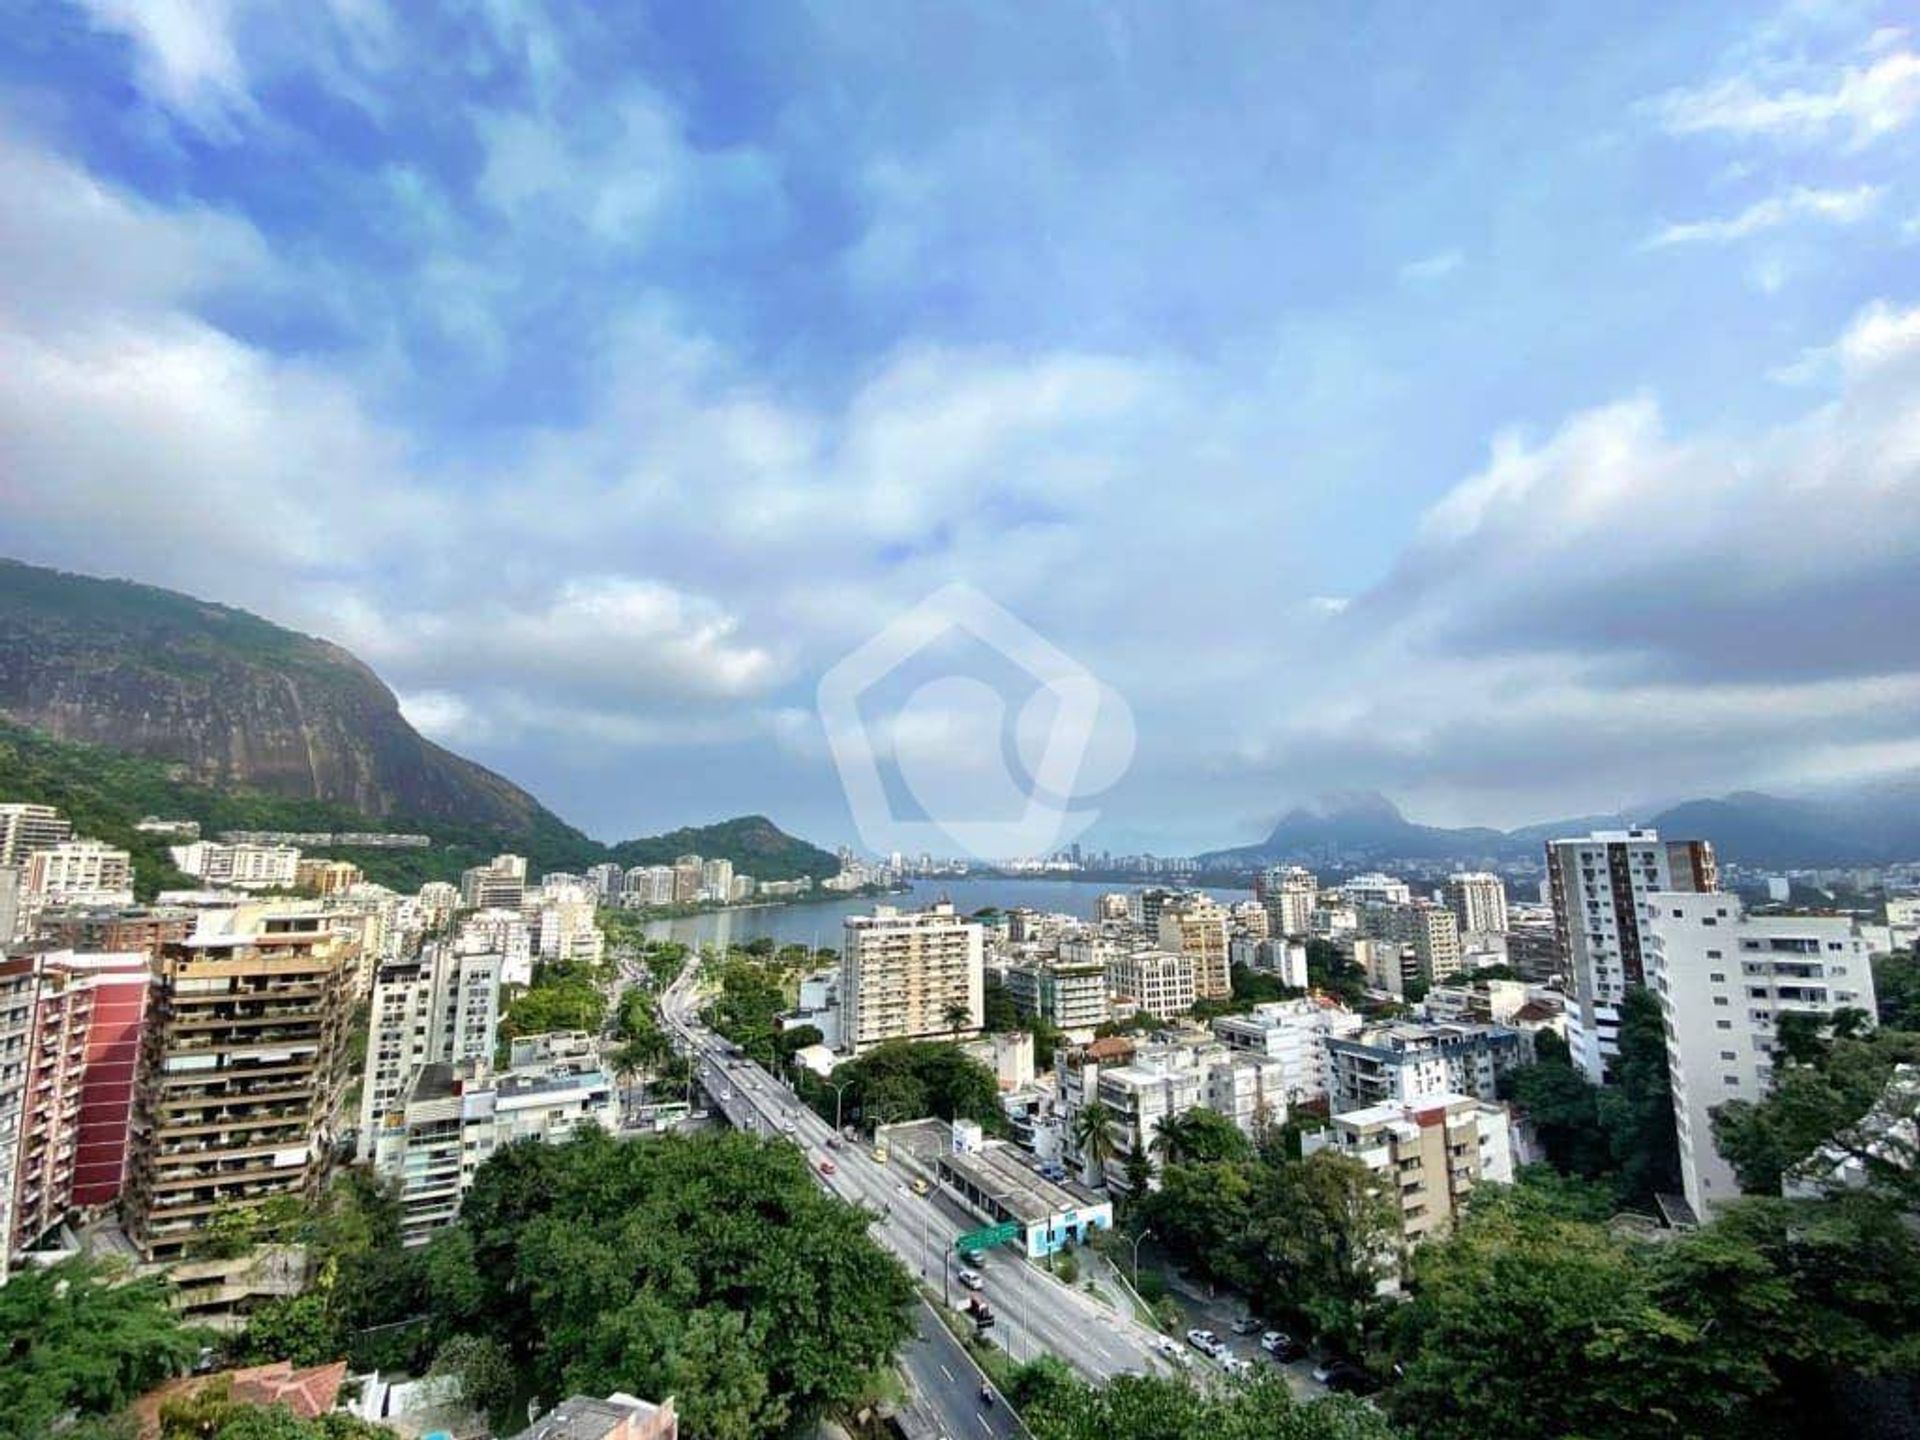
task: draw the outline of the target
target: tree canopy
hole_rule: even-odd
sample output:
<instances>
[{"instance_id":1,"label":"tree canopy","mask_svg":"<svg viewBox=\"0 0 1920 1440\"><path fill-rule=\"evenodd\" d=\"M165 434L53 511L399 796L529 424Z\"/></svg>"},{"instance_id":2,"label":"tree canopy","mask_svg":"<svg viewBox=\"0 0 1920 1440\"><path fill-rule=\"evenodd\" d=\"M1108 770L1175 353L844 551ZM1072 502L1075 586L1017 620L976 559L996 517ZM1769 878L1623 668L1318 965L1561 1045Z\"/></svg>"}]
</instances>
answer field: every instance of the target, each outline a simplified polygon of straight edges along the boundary
<instances>
[{"instance_id":1,"label":"tree canopy","mask_svg":"<svg viewBox=\"0 0 1920 1440\"><path fill-rule=\"evenodd\" d=\"M201 1348L201 1337L181 1325L170 1304L170 1286L158 1277L128 1279L106 1263L73 1258L50 1267L25 1267L0 1287L0 1440L43 1440L63 1416L100 1417L115 1413L140 1394L189 1367Z\"/></svg>"},{"instance_id":2,"label":"tree canopy","mask_svg":"<svg viewBox=\"0 0 1920 1440\"><path fill-rule=\"evenodd\" d=\"M997 1082L992 1072L954 1043L895 1040L883 1043L834 1068L834 1084L847 1084L840 1109L844 1117L872 1125L935 1116L942 1119L972 1119L995 1131L1005 1128L1005 1120L999 1107ZM803 1080L804 1093L824 1117L834 1116L835 1090L819 1080Z\"/></svg>"},{"instance_id":3,"label":"tree canopy","mask_svg":"<svg viewBox=\"0 0 1920 1440\"><path fill-rule=\"evenodd\" d=\"M1400 1433L1373 1408L1360 1401L1336 1396L1304 1404L1293 1401L1283 1378L1266 1370L1239 1386L1203 1390L1181 1380L1152 1376L1122 1376L1099 1388L1077 1381L1062 1363L1049 1360L1021 1367L1009 1392L1036 1440L1396 1440Z\"/></svg>"},{"instance_id":4,"label":"tree canopy","mask_svg":"<svg viewBox=\"0 0 1920 1440\"><path fill-rule=\"evenodd\" d=\"M1415 1257L1410 1301L1394 1313L1389 1334L1403 1373L1388 1394L1389 1413L1437 1440L1474 1440L1487 1435L1579 1436L1586 1440L1663 1440L1667 1437L1813 1436L1865 1433L1851 1383L1860 1376L1889 1373L1910 1396L1920 1304L1920 1248L1895 1211L1867 1195L1826 1202L1747 1201L1707 1227L1661 1243L1643 1241L1578 1218L1542 1192L1488 1186L1451 1238L1421 1248Z\"/></svg>"},{"instance_id":5,"label":"tree canopy","mask_svg":"<svg viewBox=\"0 0 1920 1440\"><path fill-rule=\"evenodd\" d=\"M1501 1095L1516 1104L1531 1122L1550 1163L1564 1174L1611 1184L1621 1205L1651 1210L1655 1193L1678 1189L1678 1152L1659 1004L1645 988L1635 988L1623 1000L1613 1084L1596 1088L1573 1066L1564 1043L1547 1033L1536 1038L1536 1063L1516 1068L1501 1079Z\"/></svg>"},{"instance_id":6,"label":"tree canopy","mask_svg":"<svg viewBox=\"0 0 1920 1440\"><path fill-rule=\"evenodd\" d=\"M708 1440L741 1440L778 1431L858 1392L864 1378L909 1332L904 1310L913 1293L904 1271L867 1236L865 1213L820 1193L796 1148L730 1133L622 1144L592 1129L561 1145L510 1146L483 1166L456 1229L433 1247L429 1307L446 1327L492 1340L545 1403L569 1393L676 1394L689 1434Z\"/></svg>"}]
</instances>

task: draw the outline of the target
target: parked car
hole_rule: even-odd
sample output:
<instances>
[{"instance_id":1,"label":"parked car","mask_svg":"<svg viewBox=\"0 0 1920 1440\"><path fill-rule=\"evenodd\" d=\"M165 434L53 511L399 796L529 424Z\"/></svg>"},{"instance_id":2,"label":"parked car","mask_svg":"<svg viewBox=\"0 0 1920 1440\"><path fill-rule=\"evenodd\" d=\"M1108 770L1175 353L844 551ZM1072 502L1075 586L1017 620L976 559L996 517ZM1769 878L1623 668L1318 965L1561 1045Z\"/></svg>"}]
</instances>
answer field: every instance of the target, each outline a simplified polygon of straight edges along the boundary
<instances>
[{"instance_id":1,"label":"parked car","mask_svg":"<svg viewBox=\"0 0 1920 1440\"><path fill-rule=\"evenodd\" d=\"M1191 1346L1211 1356L1218 1354L1223 1347L1217 1336L1209 1330L1191 1327L1186 1333L1186 1339Z\"/></svg>"},{"instance_id":2,"label":"parked car","mask_svg":"<svg viewBox=\"0 0 1920 1440\"><path fill-rule=\"evenodd\" d=\"M1224 1349L1214 1357L1224 1372L1233 1376L1243 1376L1251 1373L1253 1367L1250 1361L1237 1356L1230 1351Z\"/></svg>"},{"instance_id":3,"label":"parked car","mask_svg":"<svg viewBox=\"0 0 1920 1440\"><path fill-rule=\"evenodd\" d=\"M1260 1342L1263 1349L1280 1361L1288 1362L1304 1358L1307 1353L1306 1347L1300 1342L1284 1332L1273 1330L1262 1335Z\"/></svg>"},{"instance_id":4,"label":"parked car","mask_svg":"<svg viewBox=\"0 0 1920 1440\"><path fill-rule=\"evenodd\" d=\"M1234 1334L1241 1335L1246 1335L1258 1332L1261 1328L1262 1323L1258 1318L1251 1315L1245 1315L1235 1319L1231 1327Z\"/></svg>"},{"instance_id":5,"label":"parked car","mask_svg":"<svg viewBox=\"0 0 1920 1440\"><path fill-rule=\"evenodd\" d=\"M1174 1359L1180 1356L1179 1346L1171 1337L1163 1335L1156 1335L1151 1342L1154 1349L1165 1358Z\"/></svg>"},{"instance_id":6,"label":"parked car","mask_svg":"<svg viewBox=\"0 0 1920 1440\"><path fill-rule=\"evenodd\" d=\"M1312 1377L1333 1392L1351 1394L1368 1394L1380 1388L1378 1382L1371 1374L1355 1363L1344 1359L1328 1359L1315 1366Z\"/></svg>"},{"instance_id":7,"label":"parked car","mask_svg":"<svg viewBox=\"0 0 1920 1440\"><path fill-rule=\"evenodd\" d=\"M957 1279L962 1286L970 1290L977 1291L984 1289L984 1277L978 1272L969 1268L963 1268L958 1272Z\"/></svg>"}]
</instances>

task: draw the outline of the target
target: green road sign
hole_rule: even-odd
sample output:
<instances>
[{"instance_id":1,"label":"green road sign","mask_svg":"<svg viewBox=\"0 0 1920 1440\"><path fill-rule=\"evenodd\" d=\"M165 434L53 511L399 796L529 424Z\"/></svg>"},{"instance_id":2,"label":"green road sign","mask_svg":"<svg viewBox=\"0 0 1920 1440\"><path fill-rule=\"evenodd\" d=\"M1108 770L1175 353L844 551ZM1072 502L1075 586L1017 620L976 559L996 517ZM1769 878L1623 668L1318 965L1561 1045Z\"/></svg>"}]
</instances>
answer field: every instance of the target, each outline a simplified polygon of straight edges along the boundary
<instances>
[{"instance_id":1,"label":"green road sign","mask_svg":"<svg viewBox=\"0 0 1920 1440\"><path fill-rule=\"evenodd\" d=\"M1020 1226L1013 1222L1007 1222L959 1236L955 1243L956 1251L982 1250L1014 1240L1020 1235Z\"/></svg>"}]
</instances>

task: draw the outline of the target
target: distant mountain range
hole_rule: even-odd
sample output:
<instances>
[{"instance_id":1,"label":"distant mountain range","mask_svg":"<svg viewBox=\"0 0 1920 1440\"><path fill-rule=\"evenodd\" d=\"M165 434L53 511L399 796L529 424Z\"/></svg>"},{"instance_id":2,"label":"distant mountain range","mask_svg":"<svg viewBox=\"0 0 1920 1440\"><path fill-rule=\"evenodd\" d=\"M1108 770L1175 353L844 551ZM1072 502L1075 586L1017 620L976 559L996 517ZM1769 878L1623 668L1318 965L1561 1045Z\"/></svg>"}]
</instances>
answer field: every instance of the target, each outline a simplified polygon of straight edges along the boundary
<instances>
[{"instance_id":1,"label":"distant mountain range","mask_svg":"<svg viewBox=\"0 0 1920 1440\"><path fill-rule=\"evenodd\" d=\"M0 797L65 804L103 825L158 811L230 828L309 830L411 830L434 836L432 852L368 852L375 868L424 867L428 879L504 848L528 855L541 869L577 869L601 861L645 865L690 852L729 860L757 878L826 877L838 869L837 857L754 815L606 847L570 826L511 781L424 738L405 719L391 690L362 662L335 644L284 629L250 613L149 586L95 579L0 559L0 723Z\"/></svg>"},{"instance_id":2,"label":"distant mountain range","mask_svg":"<svg viewBox=\"0 0 1920 1440\"><path fill-rule=\"evenodd\" d=\"M1375 793L1332 795L1284 814L1264 841L1198 857L1207 865L1233 866L1301 860L1421 860L1466 863L1537 858L1546 840L1630 825L1648 825L1673 838L1703 838L1713 842L1721 858L1752 866L1777 868L1843 864L1867 864L1920 858L1920 775L1816 798L1790 799L1751 791L1657 807L1642 815L1590 815L1532 825L1509 831L1480 827L1446 828L1410 822L1393 802Z\"/></svg>"}]
</instances>

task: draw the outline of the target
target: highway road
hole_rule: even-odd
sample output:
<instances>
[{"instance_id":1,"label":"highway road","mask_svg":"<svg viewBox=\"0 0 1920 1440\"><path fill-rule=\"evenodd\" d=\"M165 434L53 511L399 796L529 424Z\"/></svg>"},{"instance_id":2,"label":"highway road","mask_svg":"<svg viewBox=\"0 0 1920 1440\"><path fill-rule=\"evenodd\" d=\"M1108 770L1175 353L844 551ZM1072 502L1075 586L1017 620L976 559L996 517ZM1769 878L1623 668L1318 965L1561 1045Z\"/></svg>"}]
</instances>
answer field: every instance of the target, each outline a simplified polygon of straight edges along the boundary
<instances>
[{"instance_id":1,"label":"highway road","mask_svg":"<svg viewBox=\"0 0 1920 1440\"><path fill-rule=\"evenodd\" d=\"M874 1213L872 1232L916 1274L957 1306L966 1295L950 1277L959 1269L952 1245L956 1237L985 1223L938 1187L926 1198L914 1194L897 1168L877 1162L867 1145L844 1139L829 1149L832 1128L756 1063L727 1055L726 1043L700 1026L696 1016L698 963L692 961L662 994L662 1017L696 1061L702 1086L735 1127L767 1135L785 1135L805 1150L818 1175L822 1158L833 1161L834 1175L819 1177L829 1191ZM989 1334L1020 1362L1051 1352L1091 1381L1100 1382L1122 1373L1146 1373L1173 1368L1155 1350L1156 1333L1057 1281L1013 1250L992 1251L981 1268L998 1323Z\"/></svg>"},{"instance_id":2,"label":"highway road","mask_svg":"<svg viewBox=\"0 0 1920 1440\"><path fill-rule=\"evenodd\" d=\"M926 1427L949 1440L1028 1440L1023 1425L996 1391L993 1403L983 1403L980 1390L988 1383L969 1354L924 1301L915 1310L916 1334L901 1355L915 1393L910 1409L919 1411Z\"/></svg>"}]
</instances>

